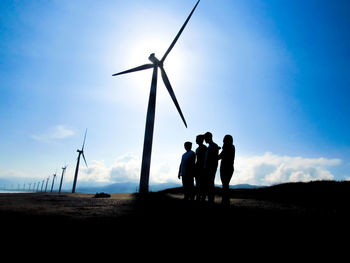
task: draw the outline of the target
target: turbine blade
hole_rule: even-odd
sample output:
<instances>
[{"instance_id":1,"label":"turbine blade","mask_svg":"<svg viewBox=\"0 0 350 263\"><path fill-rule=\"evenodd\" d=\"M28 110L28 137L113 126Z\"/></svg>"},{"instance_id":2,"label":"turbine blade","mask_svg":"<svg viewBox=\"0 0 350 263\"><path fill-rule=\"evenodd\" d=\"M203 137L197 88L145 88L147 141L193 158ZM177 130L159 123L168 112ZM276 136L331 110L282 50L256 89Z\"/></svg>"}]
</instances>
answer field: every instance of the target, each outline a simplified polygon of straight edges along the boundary
<instances>
[{"instance_id":1,"label":"turbine blade","mask_svg":"<svg viewBox=\"0 0 350 263\"><path fill-rule=\"evenodd\" d=\"M154 67L154 64L146 64L139 66L128 70L117 73L112 75L113 76L115 76L129 73L142 70L149 69Z\"/></svg>"},{"instance_id":2,"label":"turbine blade","mask_svg":"<svg viewBox=\"0 0 350 263\"><path fill-rule=\"evenodd\" d=\"M86 165L87 168L88 166L83 152L82 154L83 158Z\"/></svg>"},{"instance_id":3,"label":"turbine blade","mask_svg":"<svg viewBox=\"0 0 350 263\"><path fill-rule=\"evenodd\" d=\"M201 0L198 0L198 1L192 10L185 22L178 33L168 49L161 60L161 62L164 62L167 56L170 52L176 43L182 32L186 26L192 15L200 1Z\"/></svg>"},{"instance_id":4,"label":"turbine blade","mask_svg":"<svg viewBox=\"0 0 350 263\"><path fill-rule=\"evenodd\" d=\"M169 80L163 67L160 67L161 71L162 78L167 89L178 111L187 129L187 124L181 110L176 98L176 97L172 88Z\"/></svg>"},{"instance_id":5,"label":"turbine blade","mask_svg":"<svg viewBox=\"0 0 350 263\"><path fill-rule=\"evenodd\" d=\"M82 149L83 151L84 147L86 138L87 130L88 129L86 129L83 142Z\"/></svg>"}]
</instances>

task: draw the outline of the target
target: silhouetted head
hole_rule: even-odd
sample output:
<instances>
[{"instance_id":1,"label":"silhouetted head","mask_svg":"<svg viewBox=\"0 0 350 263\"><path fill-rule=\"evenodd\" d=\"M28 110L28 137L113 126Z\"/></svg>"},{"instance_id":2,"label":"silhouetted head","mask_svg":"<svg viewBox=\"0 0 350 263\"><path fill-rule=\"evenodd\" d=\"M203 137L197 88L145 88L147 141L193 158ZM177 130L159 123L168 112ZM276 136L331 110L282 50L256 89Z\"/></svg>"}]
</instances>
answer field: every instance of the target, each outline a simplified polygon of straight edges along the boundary
<instances>
[{"instance_id":1,"label":"silhouetted head","mask_svg":"<svg viewBox=\"0 0 350 263\"><path fill-rule=\"evenodd\" d=\"M185 151L190 151L192 147L192 143L188 141L184 143L184 148L187 150Z\"/></svg>"},{"instance_id":2,"label":"silhouetted head","mask_svg":"<svg viewBox=\"0 0 350 263\"><path fill-rule=\"evenodd\" d=\"M198 135L196 138L196 142L198 145L202 145L204 141L204 135Z\"/></svg>"},{"instance_id":3,"label":"silhouetted head","mask_svg":"<svg viewBox=\"0 0 350 263\"><path fill-rule=\"evenodd\" d=\"M223 141L224 145L232 145L233 143L233 137L230 135L225 135Z\"/></svg>"},{"instance_id":4,"label":"silhouetted head","mask_svg":"<svg viewBox=\"0 0 350 263\"><path fill-rule=\"evenodd\" d=\"M212 134L210 132L206 132L204 135L204 138L206 143L210 143L213 142L212 138Z\"/></svg>"}]
</instances>

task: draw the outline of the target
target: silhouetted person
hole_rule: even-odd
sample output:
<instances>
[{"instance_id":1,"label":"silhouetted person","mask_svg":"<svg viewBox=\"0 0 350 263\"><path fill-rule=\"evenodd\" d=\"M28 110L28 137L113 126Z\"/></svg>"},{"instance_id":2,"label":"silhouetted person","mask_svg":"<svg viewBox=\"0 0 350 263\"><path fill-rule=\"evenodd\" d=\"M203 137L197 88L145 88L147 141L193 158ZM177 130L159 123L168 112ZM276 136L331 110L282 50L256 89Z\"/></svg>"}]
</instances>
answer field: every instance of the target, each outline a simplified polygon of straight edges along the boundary
<instances>
[{"instance_id":1,"label":"silhouetted person","mask_svg":"<svg viewBox=\"0 0 350 263\"><path fill-rule=\"evenodd\" d=\"M195 157L196 159L195 153L191 150L192 146L192 142L185 142L184 146L186 151L187 152L182 155L182 158L179 169L178 178L182 177L182 181L184 192L184 199L187 200L193 200L194 198L194 173Z\"/></svg>"},{"instance_id":2,"label":"silhouetted person","mask_svg":"<svg viewBox=\"0 0 350 263\"><path fill-rule=\"evenodd\" d=\"M227 205L229 205L230 201L229 192L229 184L233 174L234 170L235 148L233 144L233 139L231 135L226 135L223 140L223 145L221 153L220 153L218 158L221 159L220 170L220 176L222 184L222 204Z\"/></svg>"},{"instance_id":3,"label":"silhouetted person","mask_svg":"<svg viewBox=\"0 0 350 263\"><path fill-rule=\"evenodd\" d=\"M211 203L215 202L214 201L214 184L218 163L218 155L220 147L215 143L213 142L212 135L210 132L208 132L204 134L205 142L209 144L205 155L204 167L206 176L206 195L208 195L208 201ZM205 201L205 197L204 195L204 199Z\"/></svg>"},{"instance_id":4,"label":"silhouetted person","mask_svg":"<svg viewBox=\"0 0 350 263\"><path fill-rule=\"evenodd\" d=\"M196 152L195 174L196 188L195 187L196 192L196 200L202 200L203 194L204 194L204 190L202 181L204 181L205 174L204 173L204 167L205 155L208 147L203 144L204 140L204 135L198 135L196 138L196 142L198 145Z\"/></svg>"}]
</instances>

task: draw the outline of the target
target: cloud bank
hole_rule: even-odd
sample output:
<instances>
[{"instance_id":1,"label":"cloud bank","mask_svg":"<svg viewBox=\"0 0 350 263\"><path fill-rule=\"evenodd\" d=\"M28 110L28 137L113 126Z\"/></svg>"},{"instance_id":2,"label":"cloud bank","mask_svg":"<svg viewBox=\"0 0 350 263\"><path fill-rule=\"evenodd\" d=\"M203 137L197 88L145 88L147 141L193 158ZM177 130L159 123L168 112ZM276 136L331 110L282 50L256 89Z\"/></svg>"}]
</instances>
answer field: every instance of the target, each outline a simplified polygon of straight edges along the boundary
<instances>
[{"instance_id":1,"label":"cloud bank","mask_svg":"<svg viewBox=\"0 0 350 263\"><path fill-rule=\"evenodd\" d=\"M96 160L91 161L88 168L82 166L79 175L79 181L91 182L104 183L114 183L135 182L139 182L140 178L140 174L141 162L140 158L138 158L130 154L125 155L120 157L116 159L110 167L106 166L105 162ZM171 166L167 163L162 163L158 164L152 164L150 174L150 183L154 184L170 182L180 182L177 177L177 170L171 168Z\"/></svg>"},{"instance_id":2,"label":"cloud bank","mask_svg":"<svg viewBox=\"0 0 350 263\"><path fill-rule=\"evenodd\" d=\"M238 157L236 161L235 172L231 182L232 184L241 183L245 183L259 185L269 185L287 182L305 182L315 180L330 180L334 179L334 175L329 171L329 167L342 164L340 159L311 158L284 156L280 156L270 153L265 153L264 155L248 157Z\"/></svg>"},{"instance_id":3,"label":"cloud bank","mask_svg":"<svg viewBox=\"0 0 350 263\"><path fill-rule=\"evenodd\" d=\"M287 182L294 182L301 181L303 182L315 180L330 180L334 179L334 175L329 171L329 167L340 165L341 159L312 158L281 156L270 153L266 153L262 155L243 157L237 157L235 163L235 171L231 181L231 185L238 184L269 185ZM110 183L135 182L139 182L141 160L130 154L119 157L111 166L107 167L104 161L91 161L88 168L81 167L81 171L79 175L79 180L87 182ZM152 163L150 179L151 184L170 182L180 182L177 178L177 170L178 164L174 165L169 163ZM221 185L219 169L216 178L216 183Z\"/></svg>"}]
</instances>

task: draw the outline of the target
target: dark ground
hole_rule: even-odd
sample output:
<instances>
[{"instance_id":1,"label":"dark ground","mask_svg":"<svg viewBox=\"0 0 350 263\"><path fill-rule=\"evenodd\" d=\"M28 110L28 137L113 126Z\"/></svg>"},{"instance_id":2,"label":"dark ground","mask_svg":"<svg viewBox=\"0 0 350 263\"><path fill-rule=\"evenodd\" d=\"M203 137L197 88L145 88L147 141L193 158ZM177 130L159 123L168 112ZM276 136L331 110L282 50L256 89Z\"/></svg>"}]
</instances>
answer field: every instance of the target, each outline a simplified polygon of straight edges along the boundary
<instances>
[{"instance_id":1,"label":"dark ground","mask_svg":"<svg viewBox=\"0 0 350 263\"><path fill-rule=\"evenodd\" d=\"M0 214L3 238L20 237L27 242L35 240L41 244L65 239L65 244L93 244L111 246L121 242L129 247L148 246L155 250L167 248L177 250L184 246L188 248L197 247L222 250L226 247L237 252L236 248L253 248L290 249L298 247L298 250L317 244L319 248L337 245L340 250L349 237L350 211L350 184L345 182L321 181L322 182L284 184L265 188L251 189L231 189L231 203L229 207L220 205L220 189L216 189L217 193L215 204L183 201L181 187L145 195L133 194L112 194L111 198L93 198L94 195L82 194L31 193L27 194L0 194Z\"/></svg>"}]
</instances>

